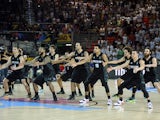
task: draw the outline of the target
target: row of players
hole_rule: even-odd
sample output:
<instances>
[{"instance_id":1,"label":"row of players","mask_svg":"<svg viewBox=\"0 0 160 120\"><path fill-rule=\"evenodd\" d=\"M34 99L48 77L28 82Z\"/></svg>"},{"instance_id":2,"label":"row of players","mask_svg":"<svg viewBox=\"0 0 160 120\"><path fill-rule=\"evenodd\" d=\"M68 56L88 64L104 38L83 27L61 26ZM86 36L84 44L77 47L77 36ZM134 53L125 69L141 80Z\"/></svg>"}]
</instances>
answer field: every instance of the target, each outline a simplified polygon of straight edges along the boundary
<instances>
[{"instance_id":1,"label":"row of players","mask_svg":"<svg viewBox=\"0 0 160 120\"><path fill-rule=\"evenodd\" d=\"M130 99L134 99L136 90L138 89L142 90L145 98L147 98L147 104L149 109L153 108L149 95L145 87L145 83L150 82L157 88L158 92L160 92L160 85L158 80L156 76L155 68L157 67L157 62L156 58L152 57L150 49L146 48L144 51L144 59L139 58L137 50L133 50L129 47L124 47L123 51L125 56L118 60L112 61L108 61L107 55L102 53L99 45L95 45L93 52L89 56L88 52L83 50L80 43L75 43L75 51L60 57L56 54L54 45L51 45L49 48L50 53L47 55L45 47L41 47L38 49L39 55L31 61L25 61L25 56L20 54L18 47L13 47L13 56L9 57L7 63L0 66L0 70L6 68L10 66L12 73L7 76L3 81L3 84L5 92L4 96L9 95L9 84L13 82L18 79L21 79L30 97L31 95L29 84L26 78L26 72L24 72L24 66L30 66L35 67L42 70L39 75L34 78L33 83L33 87L35 92L35 96L31 100L39 100L38 89L38 85L42 87L45 82L50 89L52 93L54 101L57 101L57 97L52 82L54 76L58 79L61 89L60 93L64 93L62 81L66 76L64 75L60 76L57 71L55 65L60 64L58 63L66 62L66 66L72 67L72 72L70 73L71 83L71 94L67 100L71 100L75 99L75 91L76 89L75 84L79 84L82 82L84 83L85 93L85 98L78 102L85 104L89 102L90 85L92 88L97 81L97 80L101 80L102 85L105 89L106 94L108 98L107 104L110 105L112 104L109 87L106 80L107 72L118 69L124 68L126 69L126 73L118 79L118 93L115 95L119 96L119 100L113 105L123 105L123 96L122 98L124 88L133 88L133 93ZM89 71L89 67L87 63L92 63L93 67L93 71L91 72ZM119 63L123 63L115 67L109 66L111 67L105 67L109 64L116 64ZM142 72L145 68L145 74L142 76Z\"/></svg>"}]
</instances>

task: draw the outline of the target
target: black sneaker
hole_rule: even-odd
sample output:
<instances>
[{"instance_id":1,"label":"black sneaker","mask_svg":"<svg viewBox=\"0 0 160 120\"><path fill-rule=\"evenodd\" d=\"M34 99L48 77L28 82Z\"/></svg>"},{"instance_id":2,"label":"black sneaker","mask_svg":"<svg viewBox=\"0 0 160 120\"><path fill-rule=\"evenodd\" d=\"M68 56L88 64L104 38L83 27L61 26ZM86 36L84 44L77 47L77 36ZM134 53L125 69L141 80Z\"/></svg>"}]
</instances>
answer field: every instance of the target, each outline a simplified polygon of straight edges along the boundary
<instances>
[{"instance_id":1,"label":"black sneaker","mask_svg":"<svg viewBox=\"0 0 160 120\"><path fill-rule=\"evenodd\" d=\"M68 99L69 100L75 100L75 96L71 95L70 95Z\"/></svg>"},{"instance_id":2,"label":"black sneaker","mask_svg":"<svg viewBox=\"0 0 160 120\"><path fill-rule=\"evenodd\" d=\"M14 90L14 84L11 85L12 90Z\"/></svg>"},{"instance_id":3,"label":"black sneaker","mask_svg":"<svg viewBox=\"0 0 160 120\"><path fill-rule=\"evenodd\" d=\"M127 99L126 102L135 102L135 97L131 97Z\"/></svg>"},{"instance_id":4,"label":"black sneaker","mask_svg":"<svg viewBox=\"0 0 160 120\"><path fill-rule=\"evenodd\" d=\"M75 93L73 94L77 96L77 92L73 92Z\"/></svg>"},{"instance_id":5,"label":"black sneaker","mask_svg":"<svg viewBox=\"0 0 160 120\"><path fill-rule=\"evenodd\" d=\"M57 96L55 94L53 97L54 102L55 101L57 101Z\"/></svg>"},{"instance_id":6,"label":"black sneaker","mask_svg":"<svg viewBox=\"0 0 160 120\"><path fill-rule=\"evenodd\" d=\"M28 93L27 97L30 98L31 98L31 93Z\"/></svg>"},{"instance_id":7,"label":"black sneaker","mask_svg":"<svg viewBox=\"0 0 160 120\"><path fill-rule=\"evenodd\" d=\"M89 96L89 101L92 101L92 99L90 95Z\"/></svg>"},{"instance_id":8,"label":"black sneaker","mask_svg":"<svg viewBox=\"0 0 160 120\"><path fill-rule=\"evenodd\" d=\"M65 94L65 92L64 91L61 91L57 92L57 94Z\"/></svg>"},{"instance_id":9,"label":"black sneaker","mask_svg":"<svg viewBox=\"0 0 160 120\"><path fill-rule=\"evenodd\" d=\"M39 95L35 95L31 100L40 100L40 99Z\"/></svg>"},{"instance_id":10,"label":"black sneaker","mask_svg":"<svg viewBox=\"0 0 160 120\"><path fill-rule=\"evenodd\" d=\"M79 92L79 96L82 96L82 94L83 93Z\"/></svg>"},{"instance_id":11,"label":"black sneaker","mask_svg":"<svg viewBox=\"0 0 160 120\"><path fill-rule=\"evenodd\" d=\"M93 92L92 94L92 98L95 98L95 96Z\"/></svg>"},{"instance_id":12,"label":"black sneaker","mask_svg":"<svg viewBox=\"0 0 160 120\"><path fill-rule=\"evenodd\" d=\"M13 95L13 92L11 91L7 94L9 95Z\"/></svg>"},{"instance_id":13,"label":"black sneaker","mask_svg":"<svg viewBox=\"0 0 160 120\"><path fill-rule=\"evenodd\" d=\"M117 94L115 94L111 97L118 97L118 92Z\"/></svg>"}]
</instances>

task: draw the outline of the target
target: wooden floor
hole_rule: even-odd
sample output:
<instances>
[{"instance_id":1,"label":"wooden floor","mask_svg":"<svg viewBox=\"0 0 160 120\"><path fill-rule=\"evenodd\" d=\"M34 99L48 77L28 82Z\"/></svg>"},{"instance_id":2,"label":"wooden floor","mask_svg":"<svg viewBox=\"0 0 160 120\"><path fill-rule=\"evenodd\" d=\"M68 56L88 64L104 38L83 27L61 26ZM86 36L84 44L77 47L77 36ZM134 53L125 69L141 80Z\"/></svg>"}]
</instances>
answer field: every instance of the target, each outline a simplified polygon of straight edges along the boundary
<instances>
[{"instance_id":1,"label":"wooden floor","mask_svg":"<svg viewBox=\"0 0 160 120\"><path fill-rule=\"evenodd\" d=\"M149 89L151 90L150 95L153 105L154 108L151 110L148 109L146 99L144 99L143 95L141 92L137 92L136 97L136 102L125 102L123 106L118 107L112 106L107 106L106 103L107 98L104 91L104 88L102 87L100 82L96 83L95 88L95 98L92 99L94 100L88 104L90 105L83 106L78 103L78 100L82 99L84 96L81 97L79 96L76 97L76 100L70 101L67 100L68 97L70 93L70 82L65 82L64 85L65 90L66 94L62 95L57 95L59 100L57 101L59 102L53 102L52 99L51 94L49 91L47 86L44 87L44 93L40 93L41 99L42 100L35 102L31 101L26 98L26 93L23 86L21 84L17 84L15 85L14 94L15 95L11 96L11 100L0 99L0 120L160 120L160 95L153 89ZM115 80L109 80L108 83L110 87L111 94L113 95L117 90L115 86ZM126 99L131 95L131 91L129 90L124 90L124 99ZM58 92L59 88L56 82L53 82L56 91ZM113 102L116 102L118 98L114 97L113 99L112 97ZM3 89L0 89L0 95L4 94L3 93ZM81 87L83 91L83 96L84 94L83 85L81 85ZM34 94L32 86L32 94L33 92Z\"/></svg>"}]
</instances>

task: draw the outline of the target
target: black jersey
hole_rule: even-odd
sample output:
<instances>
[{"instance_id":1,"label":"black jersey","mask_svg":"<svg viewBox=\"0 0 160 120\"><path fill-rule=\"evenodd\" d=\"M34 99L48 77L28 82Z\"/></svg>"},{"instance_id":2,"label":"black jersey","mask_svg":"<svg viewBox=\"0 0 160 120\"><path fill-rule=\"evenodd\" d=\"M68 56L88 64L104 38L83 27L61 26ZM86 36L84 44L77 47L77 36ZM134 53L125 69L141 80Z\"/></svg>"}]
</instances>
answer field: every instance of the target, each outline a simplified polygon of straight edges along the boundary
<instances>
[{"instance_id":1,"label":"black jersey","mask_svg":"<svg viewBox=\"0 0 160 120\"><path fill-rule=\"evenodd\" d=\"M45 59L41 56L38 56L36 59L37 62L41 62ZM43 66L39 66L35 67L35 70L42 69L43 69Z\"/></svg>"},{"instance_id":2,"label":"black jersey","mask_svg":"<svg viewBox=\"0 0 160 120\"><path fill-rule=\"evenodd\" d=\"M145 74L150 75L154 76L153 75L155 76L156 75L156 71L154 67L145 67ZM146 65L148 64L152 64L152 61L153 57L150 57L147 61L144 57L143 60L144 60Z\"/></svg>"},{"instance_id":3,"label":"black jersey","mask_svg":"<svg viewBox=\"0 0 160 120\"><path fill-rule=\"evenodd\" d=\"M18 57L11 56L11 66L15 66L18 67L20 63L20 55L16 56Z\"/></svg>"},{"instance_id":4,"label":"black jersey","mask_svg":"<svg viewBox=\"0 0 160 120\"><path fill-rule=\"evenodd\" d=\"M71 66L65 66L64 69L66 73L72 73L73 69Z\"/></svg>"},{"instance_id":5,"label":"black jersey","mask_svg":"<svg viewBox=\"0 0 160 120\"><path fill-rule=\"evenodd\" d=\"M45 75L50 75L54 73L54 70L52 66L51 61L50 62L44 65L40 66L42 68L44 76ZM48 57L50 56L46 55L43 57L40 56L37 60L40 62L43 62L47 56Z\"/></svg>"},{"instance_id":6,"label":"black jersey","mask_svg":"<svg viewBox=\"0 0 160 120\"><path fill-rule=\"evenodd\" d=\"M22 55L18 55L16 58L13 54L13 56L11 56L11 65L9 66L13 66L18 67L20 63L20 56ZM17 70L14 71L20 71L24 68Z\"/></svg>"},{"instance_id":7,"label":"black jersey","mask_svg":"<svg viewBox=\"0 0 160 120\"><path fill-rule=\"evenodd\" d=\"M57 75L60 71L60 67L59 64L54 64L52 65L55 70L55 71ZM51 55L49 52L49 55L51 59L51 60L55 60L55 55Z\"/></svg>"},{"instance_id":8,"label":"black jersey","mask_svg":"<svg viewBox=\"0 0 160 120\"><path fill-rule=\"evenodd\" d=\"M75 55L74 56L75 62L77 62L82 61L77 58L79 57L85 57L84 52L83 50L81 53L79 53L76 51L75 50ZM80 65L76 66L76 68L85 68L85 64Z\"/></svg>"},{"instance_id":9,"label":"black jersey","mask_svg":"<svg viewBox=\"0 0 160 120\"><path fill-rule=\"evenodd\" d=\"M103 53L102 53L99 55L98 56L94 53L92 57L92 61L94 68L94 70L103 70L103 58L102 57Z\"/></svg>"},{"instance_id":10,"label":"black jersey","mask_svg":"<svg viewBox=\"0 0 160 120\"><path fill-rule=\"evenodd\" d=\"M133 72L133 69L136 68L140 67L140 63L139 63L141 59L138 59L138 60L134 62L133 58L132 60L131 58L129 65L130 69L129 70ZM139 77L142 72L143 71L139 71L136 73L134 73L134 77Z\"/></svg>"}]
</instances>

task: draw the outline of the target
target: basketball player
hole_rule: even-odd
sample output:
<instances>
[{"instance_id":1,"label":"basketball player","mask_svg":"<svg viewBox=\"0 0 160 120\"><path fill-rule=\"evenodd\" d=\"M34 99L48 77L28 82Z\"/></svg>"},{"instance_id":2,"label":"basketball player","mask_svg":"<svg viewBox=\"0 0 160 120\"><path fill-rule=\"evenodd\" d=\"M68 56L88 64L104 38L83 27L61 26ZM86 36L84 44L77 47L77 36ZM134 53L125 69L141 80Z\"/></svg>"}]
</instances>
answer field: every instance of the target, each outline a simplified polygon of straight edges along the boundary
<instances>
[{"instance_id":1,"label":"basketball player","mask_svg":"<svg viewBox=\"0 0 160 120\"><path fill-rule=\"evenodd\" d=\"M94 47L94 51L89 57L87 61L92 62L94 67L93 66L93 71L89 77L85 82L85 89L86 95L84 99L79 101L81 102L79 103L84 103L82 104L89 102L89 95L88 97L89 91L89 85L93 86L100 78L103 87L105 88L106 94L108 98L108 100L107 104L110 105L112 104L112 100L110 98L110 94L108 85L106 81L105 82L104 68L108 63L108 59L105 53L104 55L101 51L100 45L95 45Z\"/></svg>"},{"instance_id":2,"label":"basketball player","mask_svg":"<svg viewBox=\"0 0 160 120\"><path fill-rule=\"evenodd\" d=\"M159 81L156 76L157 59L156 58L151 56L151 50L148 48L147 47L144 51L144 57L143 59L145 63L145 70L144 77L145 83L152 82L153 86L156 88L159 93L160 93L160 85ZM130 100L134 100L135 98L135 96L136 90L134 91L132 91L132 96L128 99Z\"/></svg>"},{"instance_id":3,"label":"basketball player","mask_svg":"<svg viewBox=\"0 0 160 120\"><path fill-rule=\"evenodd\" d=\"M65 90L64 92L62 81L60 80L61 76L60 72L59 63L63 62L59 59L59 54L56 53L56 49L55 45L50 45L49 50L49 55L52 61L52 65L55 71L56 75L56 79L60 88L60 91L56 93L59 94L65 94Z\"/></svg>"},{"instance_id":4,"label":"basketball player","mask_svg":"<svg viewBox=\"0 0 160 120\"><path fill-rule=\"evenodd\" d=\"M124 54L125 55L121 58L117 60L112 61L108 61L108 64L121 64L126 62L130 60L131 58L132 49L129 47L127 46L123 48ZM119 78L117 80L117 86L119 86L123 81L127 80L130 75L130 74L126 72L128 72L128 68L125 68L126 71L124 75L123 75ZM114 94L113 97L116 96L118 96L118 94Z\"/></svg>"},{"instance_id":5,"label":"basketball player","mask_svg":"<svg viewBox=\"0 0 160 120\"><path fill-rule=\"evenodd\" d=\"M63 56L61 56L60 60L63 60L64 66L64 70L61 74L61 75L58 80L58 81L63 82L61 81L66 81L70 79L71 79L71 74L72 76L73 68L69 65L71 64L67 64L70 62L70 58L66 59L65 59L67 55L68 57L69 53L70 52L65 52L65 55ZM81 93L80 85L79 84L75 84L75 87L79 88L78 89L79 96L82 96L82 91ZM58 93L60 94L61 93L62 95L64 90L60 89L62 90ZM75 90L75 95L77 95L76 91Z\"/></svg>"},{"instance_id":6,"label":"basketball player","mask_svg":"<svg viewBox=\"0 0 160 120\"><path fill-rule=\"evenodd\" d=\"M8 83L12 83L18 79L21 79L19 80L23 79L23 70L25 61L24 58L20 53L19 48L14 46L12 49L12 51L13 55L10 57L9 58L7 62L7 63L4 64L0 66L0 69L5 69L3 68L11 67L9 68L13 71L5 78L4 77L3 84L5 92L4 95L5 96L9 95L9 88Z\"/></svg>"},{"instance_id":7,"label":"basketball player","mask_svg":"<svg viewBox=\"0 0 160 120\"><path fill-rule=\"evenodd\" d=\"M57 101L57 99L54 89L54 87L51 82L52 82L53 78L54 76L55 78L55 73L53 68L52 65L50 57L47 54L46 56L46 51L45 47L39 47L38 52L39 52L39 56L35 57L31 62L30 60L30 64L33 66L38 67L38 66L42 68L42 72L37 76L33 82L33 87L35 92L35 96L31 99L34 100L39 100L40 98L38 94L38 85L41 86L43 86L44 83L46 83L52 93L53 97L53 100L56 101Z\"/></svg>"},{"instance_id":8,"label":"basketball player","mask_svg":"<svg viewBox=\"0 0 160 120\"><path fill-rule=\"evenodd\" d=\"M70 53L68 56L68 58L71 58L70 64L73 68L73 71L71 77L71 92L72 92L68 99L69 100L74 100L75 98L75 93L76 89L75 84L76 83L80 84L81 82L85 83L83 82L86 81L88 75L87 72L86 68L85 63L81 63L81 61L85 59L87 56L88 58L88 52L83 50L81 44L77 42L75 45L75 51Z\"/></svg>"},{"instance_id":9,"label":"basketball player","mask_svg":"<svg viewBox=\"0 0 160 120\"><path fill-rule=\"evenodd\" d=\"M145 87L145 83L143 78L142 71L143 71L145 67L144 60L140 59L138 55L138 52L135 50L133 50L131 55L132 59L129 61L128 61L121 65L115 67L111 67L107 69L109 73L112 69L113 70L119 69L127 67L128 69L128 70L127 74L131 76L128 76L128 80L124 81L119 87L118 85L118 90L119 100L115 103L114 104L115 106L119 106L123 104L123 99L122 97L123 93L123 89L125 88L129 89L135 86L136 86L136 88L141 90L143 92L144 96L147 100L148 104L147 104L149 109L152 109L153 107L151 102L149 98L149 95Z\"/></svg>"}]
</instances>

